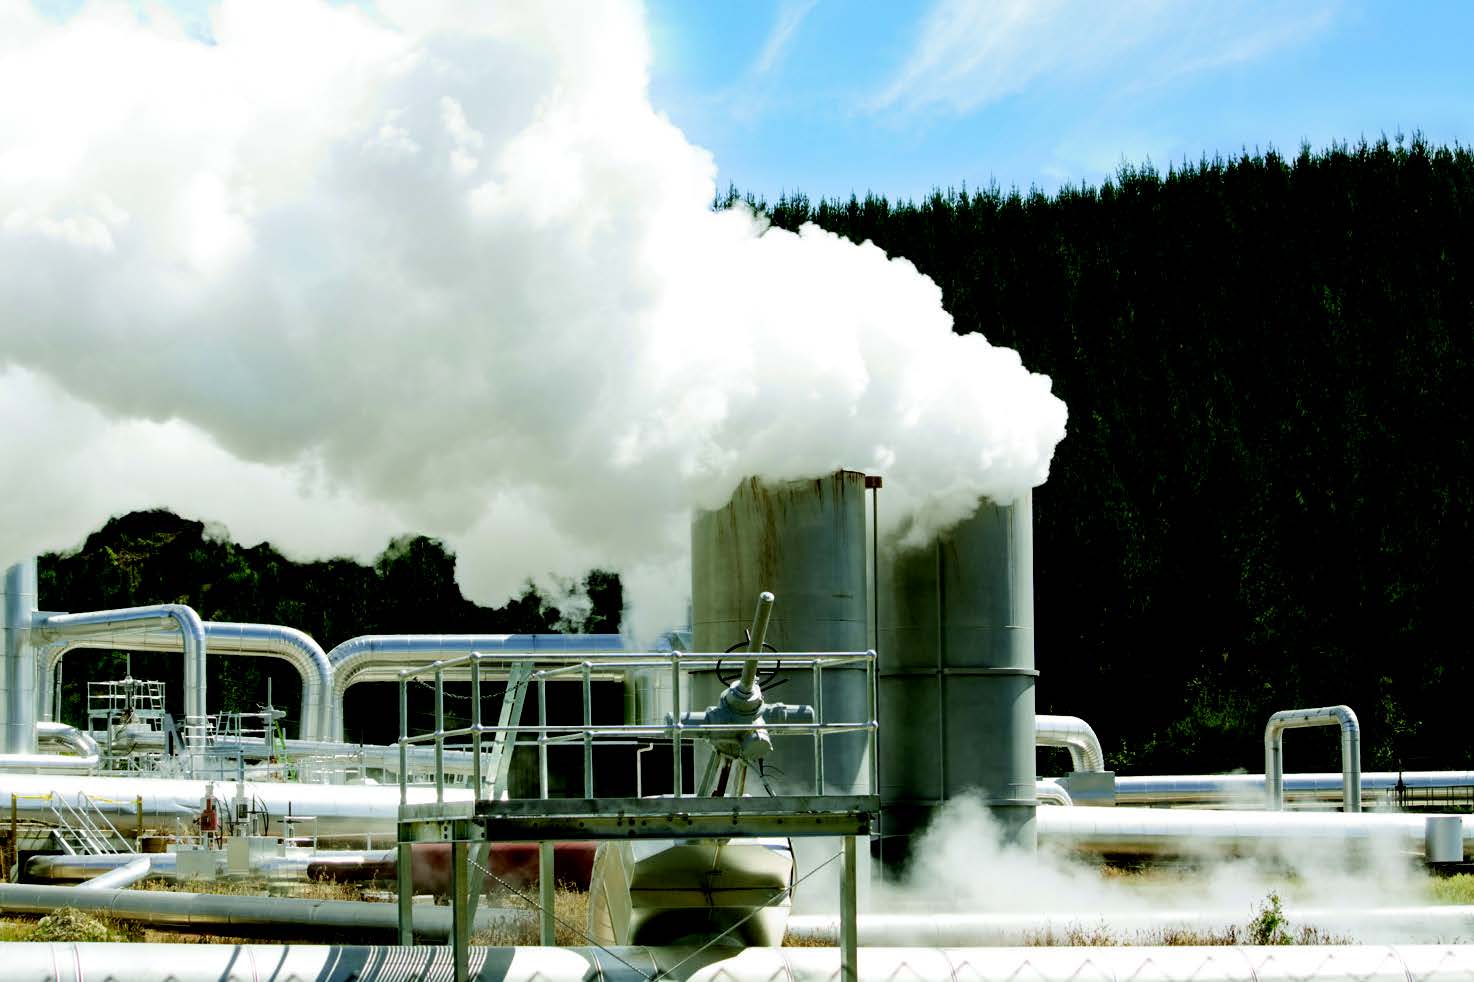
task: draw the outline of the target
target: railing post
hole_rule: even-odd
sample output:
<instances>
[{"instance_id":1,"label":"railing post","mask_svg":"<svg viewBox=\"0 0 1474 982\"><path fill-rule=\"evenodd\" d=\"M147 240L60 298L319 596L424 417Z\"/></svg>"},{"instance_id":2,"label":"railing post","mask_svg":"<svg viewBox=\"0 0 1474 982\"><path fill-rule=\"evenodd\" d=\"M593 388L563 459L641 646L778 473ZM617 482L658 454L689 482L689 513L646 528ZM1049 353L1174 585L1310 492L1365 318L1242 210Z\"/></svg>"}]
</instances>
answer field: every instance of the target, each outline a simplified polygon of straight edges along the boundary
<instances>
[{"instance_id":1,"label":"railing post","mask_svg":"<svg viewBox=\"0 0 1474 982\"><path fill-rule=\"evenodd\" d=\"M444 804L444 769L443 764L444 742L444 687L443 670L437 661L435 672L435 704L434 708L435 738L434 748L436 804Z\"/></svg>"},{"instance_id":2,"label":"railing post","mask_svg":"<svg viewBox=\"0 0 1474 982\"><path fill-rule=\"evenodd\" d=\"M400 771L399 775L400 793L400 805L407 805L407 765L408 715L407 676L401 671L399 682L400 735L399 744L399 753Z\"/></svg>"},{"instance_id":3,"label":"railing post","mask_svg":"<svg viewBox=\"0 0 1474 982\"><path fill-rule=\"evenodd\" d=\"M680 693L680 651L671 651L672 704L673 708L671 742L673 760L672 764L673 778L673 797L681 798L683 787L681 734L682 730L681 716L682 712Z\"/></svg>"},{"instance_id":4,"label":"railing post","mask_svg":"<svg viewBox=\"0 0 1474 982\"><path fill-rule=\"evenodd\" d=\"M481 748L482 744L480 728L482 724L480 676L480 657L474 653L471 657L471 692L472 700L471 721L473 730L472 737L473 769L473 800L480 800L483 790L482 779L483 781Z\"/></svg>"},{"instance_id":5,"label":"railing post","mask_svg":"<svg viewBox=\"0 0 1474 982\"><path fill-rule=\"evenodd\" d=\"M815 715L815 728L813 732L814 753L815 795L822 795L824 791L823 726L824 722L822 696L822 670L820 662L816 657L812 669L812 684Z\"/></svg>"},{"instance_id":6,"label":"railing post","mask_svg":"<svg viewBox=\"0 0 1474 982\"><path fill-rule=\"evenodd\" d=\"M593 751L591 692L591 663L586 660L582 664L583 685L584 765L584 797L590 799L594 797Z\"/></svg>"},{"instance_id":7,"label":"railing post","mask_svg":"<svg viewBox=\"0 0 1474 982\"><path fill-rule=\"evenodd\" d=\"M539 707L539 735L538 739L539 761L539 779L540 797L544 799L549 798L549 783L547 717L546 680L544 671L537 672Z\"/></svg>"}]
</instances>

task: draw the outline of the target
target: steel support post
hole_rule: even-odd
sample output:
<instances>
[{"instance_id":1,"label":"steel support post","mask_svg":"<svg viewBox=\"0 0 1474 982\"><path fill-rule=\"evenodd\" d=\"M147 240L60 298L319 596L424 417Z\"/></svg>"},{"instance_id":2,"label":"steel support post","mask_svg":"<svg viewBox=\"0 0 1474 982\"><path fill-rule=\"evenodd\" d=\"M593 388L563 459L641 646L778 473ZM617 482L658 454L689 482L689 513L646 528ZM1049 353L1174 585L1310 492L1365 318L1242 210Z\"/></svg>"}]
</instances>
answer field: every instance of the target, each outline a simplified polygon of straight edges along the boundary
<instances>
[{"instance_id":1,"label":"steel support post","mask_svg":"<svg viewBox=\"0 0 1474 982\"><path fill-rule=\"evenodd\" d=\"M469 950L471 927L471 917L469 907L469 885L468 841L458 837L452 843L451 878L452 938L455 982L469 982Z\"/></svg>"},{"instance_id":2,"label":"steel support post","mask_svg":"<svg viewBox=\"0 0 1474 982\"><path fill-rule=\"evenodd\" d=\"M555 943L555 895L554 844L550 841L539 841L539 888L541 912L540 923L540 945L552 947Z\"/></svg>"},{"instance_id":3,"label":"steel support post","mask_svg":"<svg viewBox=\"0 0 1474 982\"><path fill-rule=\"evenodd\" d=\"M856 836L849 835L843 837L840 889L840 932L841 982L858 982L857 939L856 844Z\"/></svg>"},{"instance_id":4,"label":"steel support post","mask_svg":"<svg viewBox=\"0 0 1474 982\"><path fill-rule=\"evenodd\" d=\"M402 946L413 945L413 897L412 848L411 843L400 841L398 845L396 866L398 913L398 943Z\"/></svg>"}]
</instances>

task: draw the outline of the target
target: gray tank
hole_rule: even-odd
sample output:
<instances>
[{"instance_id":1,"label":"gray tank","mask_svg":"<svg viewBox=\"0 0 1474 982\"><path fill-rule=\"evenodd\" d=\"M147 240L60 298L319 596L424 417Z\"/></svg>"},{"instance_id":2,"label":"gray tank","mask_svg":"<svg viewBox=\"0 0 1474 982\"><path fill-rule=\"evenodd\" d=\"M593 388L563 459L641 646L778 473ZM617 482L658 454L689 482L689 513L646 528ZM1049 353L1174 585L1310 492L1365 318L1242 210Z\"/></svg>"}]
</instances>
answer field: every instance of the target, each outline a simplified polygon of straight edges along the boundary
<instances>
[{"instance_id":1,"label":"gray tank","mask_svg":"<svg viewBox=\"0 0 1474 982\"><path fill-rule=\"evenodd\" d=\"M942 802L965 793L980 794L1006 841L1031 850L1035 847L1035 692L1031 497L1027 495L1009 507L982 502L975 515L926 547L882 556L879 572L879 793L882 799L881 860L892 870L905 863L912 836L922 829Z\"/></svg>"},{"instance_id":2,"label":"gray tank","mask_svg":"<svg viewBox=\"0 0 1474 982\"><path fill-rule=\"evenodd\" d=\"M696 514L692 527L693 646L699 652L720 651L744 638L758 593L770 589L777 597L766 637L781 652L867 650L867 630L865 474L841 470L824 478L776 483L744 479L725 508ZM824 792L828 794L871 794L866 735L858 733L829 735L824 742ZM862 668L825 670L822 700L824 721L864 721L867 714L866 672ZM768 780L777 794L811 794L815 790L812 745L799 737L777 741ZM809 669L778 673L789 680L772 692L771 699L791 704L815 703ZM693 681L690 709L701 709L714 703L724 687L715 677L702 675Z\"/></svg>"},{"instance_id":3,"label":"gray tank","mask_svg":"<svg viewBox=\"0 0 1474 982\"><path fill-rule=\"evenodd\" d=\"M34 558L9 566L0 577L0 704L0 754L33 754L36 750L36 652L30 635L37 601L37 566Z\"/></svg>"}]
</instances>

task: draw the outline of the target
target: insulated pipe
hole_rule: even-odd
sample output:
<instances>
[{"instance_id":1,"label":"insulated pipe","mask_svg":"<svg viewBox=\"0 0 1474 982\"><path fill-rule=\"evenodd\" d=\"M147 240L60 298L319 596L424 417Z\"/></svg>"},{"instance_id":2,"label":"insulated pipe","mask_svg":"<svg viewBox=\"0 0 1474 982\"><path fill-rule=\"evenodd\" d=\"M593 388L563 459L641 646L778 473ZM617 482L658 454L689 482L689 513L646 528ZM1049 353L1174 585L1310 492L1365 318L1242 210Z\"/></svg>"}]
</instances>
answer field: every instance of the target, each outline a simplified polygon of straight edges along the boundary
<instances>
[{"instance_id":1,"label":"insulated pipe","mask_svg":"<svg viewBox=\"0 0 1474 982\"><path fill-rule=\"evenodd\" d=\"M333 670L327 656L317 642L303 631L281 625L212 621L202 623L209 653L280 658L292 664L301 676L302 686L299 732L302 739L319 740L328 731L332 715L328 701L332 691ZM41 715L52 719L56 668L67 651L79 648L115 648L137 651L179 651L181 646L180 635L175 631L137 630L107 638L74 639L46 647L39 655Z\"/></svg>"},{"instance_id":2,"label":"insulated pipe","mask_svg":"<svg viewBox=\"0 0 1474 982\"><path fill-rule=\"evenodd\" d=\"M32 636L37 597L37 568L35 559L31 558L8 567L0 579L0 717L0 754L34 755L36 748L34 723L35 711L36 653Z\"/></svg>"},{"instance_id":3,"label":"insulated pipe","mask_svg":"<svg viewBox=\"0 0 1474 982\"><path fill-rule=\"evenodd\" d=\"M69 725L40 721L35 726L38 744L42 740L61 743L70 750L69 754L40 753L30 754L0 754L0 767L18 771L55 772L90 772L100 766L100 750L95 740L89 735Z\"/></svg>"},{"instance_id":4,"label":"insulated pipe","mask_svg":"<svg viewBox=\"0 0 1474 982\"><path fill-rule=\"evenodd\" d=\"M392 666L397 669L426 665L435 661L480 652L515 654L534 654L542 652L577 652L591 654L624 654L626 646L622 636L610 634L579 635L529 634L469 635L366 635L353 638L333 648L327 655L333 674L329 705L330 725L325 735L329 740L342 741L344 734L344 698L349 687L359 680L359 675L371 666Z\"/></svg>"},{"instance_id":5,"label":"insulated pipe","mask_svg":"<svg viewBox=\"0 0 1474 982\"><path fill-rule=\"evenodd\" d=\"M142 880L150 874L152 866L152 856L138 856L114 868L76 885L75 889L91 890L121 890Z\"/></svg>"},{"instance_id":6,"label":"insulated pipe","mask_svg":"<svg viewBox=\"0 0 1474 982\"><path fill-rule=\"evenodd\" d=\"M1265 800L1265 782L1263 774L1228 774L1220 775L1146 775L1114 777L1117 804L1146 806L1161 805L1261 809ZM1465 805L1474 800L1474 771L1415 771L1363 772L1362 777L1363 802L1397 805ZM1341 802L1344 794L1343 773L1318 773L1284 774L1283 791L1286 802Z\"/></svg>"},{"instance_id":7,"label":"insulated pipe","mask_svg":"<svg viewBox=\"0 0 1474 982\"><path fill-rule=\"evenodd\" d=\"M1288 710L1272 714L1266 726L1264 736L1266 777L1268 782L1267 801L1269 810L1281 810L1283 806L1283 734L1286 729L1339 724L1341 731L1343 786L1343 810L1348 813L1361 812L1361 790L1360 733L1358 720L1354 712L1344 704L1321 708Z\"/></svg>"},{"instance_id":8,"label":"insulated pipe","mask_svg":"<svg viewBox=\"0 0 1474 982\"><path fill-rule=\"evenodd\" d=\"M86 638L108 640L141 628L161 628L171 623L176 625L183 640L184 662L184 712L186 717L203 718L207 712L206 636L203 623L193 608L180 604L155 605L80 613L54 614L36 617L34 632L42 641L62 641Z\"/></svg>"},{"instance_id":9,"label":"insulated pipe","mask_svg":"<svg viewBox=\"0 0 1474 982\"><path fill-rule=\"evenodd\" d=\"M358 938L375 937L388 940L398 935L398 904L195 893L38 885L0 884L0 911L44 916L61 907L97 912L117 920L143 921L154 927L177 931L246 937L313 936L348 934ZM451 908L417 904L414 914L415 934L428 938L444 939L450 935ZM530 922L531 911L484 908L477 911L474 928L521 926ZM171 973L153 977L140 972L128 978L172 978ZM18 978L7 963L5 978ZM289 978L293 976L266 974L263 978ZM98 975L102 978L118 978L116 974ZM228 972L218 978L237 977Z\"/></svg>"},{"instance_id":10,"label":"insulated pipe","mask_svg":"<svg viewBox=\"0 0 1474 982\"><path fill-rule=\"evenodd\" d=\"M1088 723L1079 717L1051 715L1035 715L1035 742L1037 746L1055 746L1068 748L1074 772L1105 772L1105 760L1098 737Z\"/></svg>"},{"instance_id":11,"label":"insulated pipe","mask_svg":"<svg viewBox=\"0 0 1474 982\"><path fill-rule=\"evenodd\" d=\"M106 814L121 828L130 832L141 823L143 828L170 831L187 829L199 814L209 785L213 784L216 799L230 800L237 785L234 781L216 781L103 776L31 775L0 771L0 802L9 803L14 794L19 818L30 823L50 824L56 821L47 798L54 794L77 806L85 805L80 796L85 795L96 809ZM283 816L313 816L318 837L353 837L396 832L400 790L397 786L325 785L248 780L244 785L244 797L269 820L266 834L283 834ZM425 804L437 800L434 787L412 786L408 788L408 804ZM444 788L445 802L469 802L475 797L469 788Z\"/></svg>"},{"instance_id":12,"label":"insulated pipe","mask_svg":"<svg viewBox=\"0 0 1474 982\"><path fill-rule=\"evenodd\" d=\"M1121 944L1150 943L1168 934L1221 934L1234 928L1243 936L1245 923L1251 916L1247 908L1215 910L1102 911L998 913L861 913L856 920L859 943L866 946L975 947L1026 945L1048 940L1065 944L1072 935L1112 934ZM1353 938L1360 943L1428 943L1443 939L1474 937L1474 906L1431 905L1425 906L1362 908L1287 908L1282 913L1292 929L1313 928L1331 936ZM790 916L787 923L787 939L809 945L837 945L839 918L834 914Z\"/></svg>"},{"instance_id":13,"label":"insulated pipe","mask_svg":"<svg viewBox=\"0 0 1474 982\"><path fill-rule=\"evenodd\" d=\"M1036 796L1040 805L1073 806L1074 802L1066 788L1057 781L1050 779L1041 779L1036 782Z\"/></svg>"},{"instance_id":14,"label":"insulated pipe","mask_svg":"<svg viewBox=\"0 0 1474 982\"><path fill-rule=\"evenodd\" d=\"M1424 857L1427 815L1398 813L1286 812L1134 808L1117 806L1113 808L1050 808L1038 812L1039 843L1055 848L1093 855L1149 858L1166 856L1261 855L1291 861L1317 854L1338 858L1361 855L1374 850ZM1474 856L1474 816L1465 815L1461 818L1464 857Z\"/></svg>"},{"instance_id":15,"label":"insulated pipe","mask_svg":"<svg viewBox=\"0 0 1474 982\"><path fill-rule=\"evenodd\" d=\"M1474 945L1304 946L912 948L860 948L856 965L858 979L1019 980L1034 982L1125 982L1148 979L1163 982L1303 982L1310 979L1338 979L1362 982L1467 982L1474 973ZM170 979L176 982L220 982L227 979L311 979L315 982L382 982L412 978L449 979L453 970L452 952L444 947L289 945L46 943L12 943L4 950L9 978L19 982L79 982L108 979ZM602 948L472 947L468 953L471 976L484 982L551 982L592 979L608 982L647 982L654 978L733 982L832 982L840 977L841 949L810 947L732 949L716 945L705 949L622 947ZM423 909L416 906L415 917L418 928ZM127 965L127 975L118 974L120 961ZM423 908L427 920L438 911Z\"/></svg>"}]
</instances>

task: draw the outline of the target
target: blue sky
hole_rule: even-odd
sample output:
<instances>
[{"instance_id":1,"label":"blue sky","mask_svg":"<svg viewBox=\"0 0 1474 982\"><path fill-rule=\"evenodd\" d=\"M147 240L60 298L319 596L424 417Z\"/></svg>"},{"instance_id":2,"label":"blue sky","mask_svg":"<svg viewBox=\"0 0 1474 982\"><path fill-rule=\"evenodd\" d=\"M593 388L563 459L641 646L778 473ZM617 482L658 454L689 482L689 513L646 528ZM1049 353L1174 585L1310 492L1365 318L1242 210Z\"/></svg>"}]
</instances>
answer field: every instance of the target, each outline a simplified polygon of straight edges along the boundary
<instances>
[{"instance_id":1,"label":"blue sky","mask_svg":"<svg viewBox=\"0 0 1474 982\"><path fill-rule=\"evenodd\" d=\"M1474 2L1383 3L1321 0L1275 3L1206 2L1058 3L1051 0L940 0L865 4L838 0L754 0L738 3L649 0L653 50L652 100L696 142L715 152L721 182L770 197L795 188L815 197L874 191L892 197L920 196L936 186L1001 184L1054 190L1063 183L1100 182L1124 161L1169 163L1272 146L1284 151L1419 130L1434 143L1474 143Z\"/></svg>"}]
</instances>

